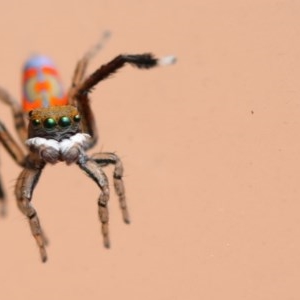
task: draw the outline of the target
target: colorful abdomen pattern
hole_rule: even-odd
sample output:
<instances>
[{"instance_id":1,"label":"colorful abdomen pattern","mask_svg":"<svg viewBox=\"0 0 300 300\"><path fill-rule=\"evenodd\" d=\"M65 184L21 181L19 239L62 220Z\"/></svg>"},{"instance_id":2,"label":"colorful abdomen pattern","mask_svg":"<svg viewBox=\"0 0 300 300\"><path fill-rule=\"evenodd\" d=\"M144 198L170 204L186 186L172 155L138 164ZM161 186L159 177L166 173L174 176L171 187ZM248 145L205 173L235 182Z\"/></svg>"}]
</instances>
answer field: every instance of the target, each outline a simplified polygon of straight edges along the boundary
<instances>
[{"instance_id":1,"label":"colorful abdomen pattern","mask_svg":"<svg viewBox=\"0 0 300 300\"><path fill-rule=\"evenodd\" d=\"M38 55L34 55L25 63L23 73L23 111L28 112L37 108L53 106L67 105L67 98L64 91L59 75L54 64L51 59L45 56Z\"/></svg>"}]
</instances>

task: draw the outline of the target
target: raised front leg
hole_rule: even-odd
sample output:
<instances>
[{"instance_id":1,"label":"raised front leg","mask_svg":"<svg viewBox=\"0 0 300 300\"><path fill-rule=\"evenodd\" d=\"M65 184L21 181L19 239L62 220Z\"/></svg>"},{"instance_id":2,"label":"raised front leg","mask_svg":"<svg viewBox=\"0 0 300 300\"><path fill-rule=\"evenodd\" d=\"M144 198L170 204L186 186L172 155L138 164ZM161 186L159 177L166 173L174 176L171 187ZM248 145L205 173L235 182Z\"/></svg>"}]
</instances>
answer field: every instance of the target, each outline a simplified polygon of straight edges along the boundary
<instances>
[{"instance_id":1,"label":"raised front leg","mask_svg":"<svg viewBox=\"0 0 300 300\"><path fill-rule=\"evenodd\" d=\"M130 223L130 219L128 210L126 202L125 189L123 181L123 171L124 173L123 165L120 159L115 153L105 152L103 153L99 153L93 154L91 158L95 161L102 167L104 167L111 164L115 166L113 174L114 186L116 192L118 196L119 200L120 207L121 209L124 222L128 224Z\"/></svg>"},{"instance_id":2,"label":"raised front leg","mask_svg":"<svg viewBox=\"0 0 300 300\"><path fill-rule=\"evenodd\" d=\"M108 64L103 65L88 77L78 88L78 92L76 96L78 98L83 95L91 91L91 89L101 81L107 78L121 68L127 63L140 69L149 69L161 65L166 65L173 64L176 59L172 56L163 57L162 59L156 59L153 55L149 53L144 54L128 55L119 55L112 60Z\"/></svg>"},{"instance_id":3,"label":"raised front leg","mask_svg":"<svg viewBox=\"0 0 300 300\"><path fill-rule=\"evenodd\" d=\"M98 201L98 212L99 218L102 224L102 228L103 242L105 247L108 248L110 247L109 228L109 215L107 205L109 198L109 186L108 182L107 177L99 165L95 161L88 158L82 158L77 163L81 169L85 171L88 176L94 180L99 187L101 191Z\"/></svg>"},{"instance_id":4,"label":"raised front leg","mask_svg":"<svg viewBox=\"0 0 300 300\"><path fill-rule=\"evenodd\" d=\"M24 169L18 178L15 189L15 193L18 207L22 213L26 216L29 222L30 226L31 232L35 239L39 248L41 258L42 262L46 262L47 258L47 255L45 247L46 245L46 239L42 230L37 213L31 203L32 194L35 187L41 174L43 168L45 164L38 160L34 162L29 162L30 167Z\"/></svg>"},{"instance_id":5,"label":"raised front leg","mask_svg":"<svg viewBox=\"0 0 300 300\"><path fill-rule=\"evenodd\" d=\"M74 95L78 109L81 113L82 119L82 127L84 132L90 134L93 140L92 146L96 143L97 139L97 133L93 113L91 109L88 94L99 82L107 78L121 68L127 63L133 66L137 67L141 69L149 69L161 65L167 65L172 64L176 61L175 57L171 56L167 56L160 59L155 58L152 54L146 53L147 54L129 55L120 55L115 58L107 64L103 65L93 73L76 88L76 92Z\"/></svg>"}]
</instances>

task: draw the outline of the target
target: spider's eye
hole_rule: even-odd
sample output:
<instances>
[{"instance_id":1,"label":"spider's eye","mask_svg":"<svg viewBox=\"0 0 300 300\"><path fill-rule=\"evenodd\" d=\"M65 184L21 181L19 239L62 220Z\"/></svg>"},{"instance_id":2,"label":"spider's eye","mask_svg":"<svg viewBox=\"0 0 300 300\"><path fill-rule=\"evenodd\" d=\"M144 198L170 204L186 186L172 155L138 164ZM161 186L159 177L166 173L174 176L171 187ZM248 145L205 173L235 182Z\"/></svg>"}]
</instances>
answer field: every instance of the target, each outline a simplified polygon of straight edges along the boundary
<instances>
[{"instance_id":1,"label":"spider's eye","mask_svg":"<svg viewBox=\"0 0 300 300\"><path fill-rule=\"evenodd\" d=\"M54 128L55 127L57 123L56 123L55 119L51 118L47 118L43 123L45 128L50 129Z\"/></svg>"},{"instance_id":2,"label":"spider's eye","mask_svg":"<svg viewBox=\"0 0 300 300\"><path fill-rule=\"evenodd\" d=\"M75 115L73 119L76 123L80 122L81 118L80 115L76 114L78 115Z\"/></svg>"},{"instance_id":3,"label":"spider's eye","mask_svg":"<svg viewBox=\"0 0 300 300\"><path fill-rule=\"evenodd\" d=\"M42 123L41 122L39 119L33 119L32 122L33 126L37 127L38 126Z\"/></svg>"},{"instance_id":4,"label":"spider's eye","mask_svg":"<svg viewBox=\"0 0 300 300\"><path fill-rule=\"evenodd\" d=\"M59 121L59 125L62 127L67 127L71 125L71 119L69 117L65 116L61 117Z\"/></svg>"}]
</instances>

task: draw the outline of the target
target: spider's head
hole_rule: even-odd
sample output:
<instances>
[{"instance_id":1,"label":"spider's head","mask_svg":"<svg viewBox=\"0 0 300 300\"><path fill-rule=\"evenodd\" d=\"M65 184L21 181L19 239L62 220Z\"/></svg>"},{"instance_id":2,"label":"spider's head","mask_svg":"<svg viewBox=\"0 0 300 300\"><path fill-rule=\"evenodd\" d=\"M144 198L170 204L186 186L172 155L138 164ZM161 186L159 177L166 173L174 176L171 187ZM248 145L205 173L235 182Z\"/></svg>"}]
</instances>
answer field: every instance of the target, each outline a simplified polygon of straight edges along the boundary
<instances>
[{"instance_id":1,"label":"spider's head","mask_svg":"<svg viewBox=\"0 0 300 300\"><path fill-rule=\"evenodd\" d=\"M80 116L78 111L76 107L69 105L64 106L52 106L45 108L41 108L33 110L29 112L29 121L28 138L40 137L48 139L53 139L59 141L70 137L81 131L80 122Z\"/></svg>"}]
</instances>

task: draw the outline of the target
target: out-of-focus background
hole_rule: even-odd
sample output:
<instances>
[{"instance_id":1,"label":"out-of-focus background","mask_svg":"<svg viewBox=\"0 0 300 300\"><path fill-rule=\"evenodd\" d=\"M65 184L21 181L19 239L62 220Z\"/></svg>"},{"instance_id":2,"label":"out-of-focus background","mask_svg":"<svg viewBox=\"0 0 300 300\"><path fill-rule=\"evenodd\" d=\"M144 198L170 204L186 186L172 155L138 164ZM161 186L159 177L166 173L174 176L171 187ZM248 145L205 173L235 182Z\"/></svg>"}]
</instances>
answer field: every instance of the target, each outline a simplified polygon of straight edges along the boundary
<instances>
[{"instance_id":1,"label":"out-of-focus background","mask_svg":"<svg viewBox=\"0 0 300 300\"><path fill-rule=\"evenodd\" d=\"M120 53L141 53L150 51L159 56L174 54L178 57L177 65L145 71L127 67L98 86L91 96L101 139L94 151L116 151L123 160L125 168L125 182L132 222L129 226L123 224L116 197L112 187L110 205L112 249L103 249L96 204L99 192L97 186L75 166L60 164L46 168L34 193L33 201L50 241L48 249L49 260L45 265L40 262L39 253L26 220L17 209L12 189L20 170L0 146L1 172L9 200L8 216L0 220L1 251L0 260L0 299L25 300L80 299L185 300L208 299L253 300L300 299L299 281L300 277L300 144L299 140L300 122L300 3L296 1L187 0L183 1L105 1L21 1L12 0L1 3L0 33L0 85L19 98L21 94L20 80L22 63L31 53L43 53L51 56L59 67L66 87L70 82L75 64L84 52L97 42L103 30L110 29L113 35L108 44L91 63L90 72ZM1 104L0 117L15 135L10 110ZM106 169L110 179L113 169Z\"/></svg>"}]
</instances>

